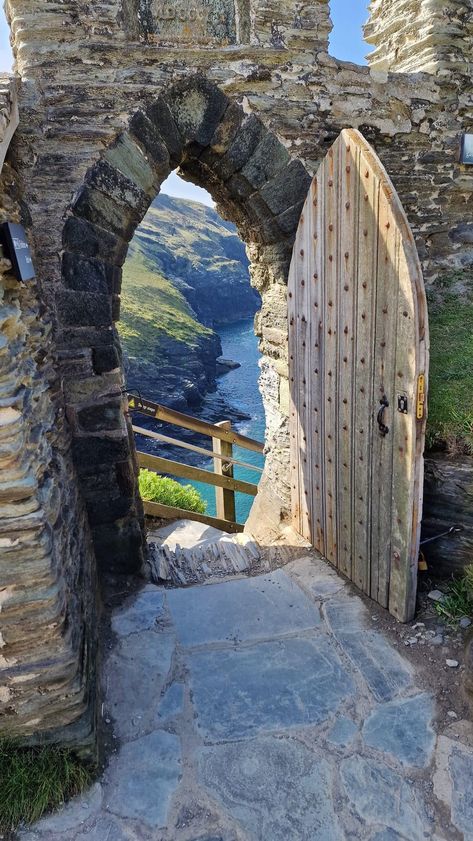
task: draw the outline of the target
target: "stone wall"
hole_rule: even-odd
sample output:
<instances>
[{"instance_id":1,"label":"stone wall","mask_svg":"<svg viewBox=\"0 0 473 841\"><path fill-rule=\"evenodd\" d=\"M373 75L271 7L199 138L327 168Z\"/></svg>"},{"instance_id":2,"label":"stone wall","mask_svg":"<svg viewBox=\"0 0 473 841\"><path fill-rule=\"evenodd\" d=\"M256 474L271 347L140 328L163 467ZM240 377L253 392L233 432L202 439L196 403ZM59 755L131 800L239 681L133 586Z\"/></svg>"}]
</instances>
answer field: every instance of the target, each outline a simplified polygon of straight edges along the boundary
<instances>
[{"instance_id":1,"label":"stone wall","mask_svg":"<svg viewBox=\"0 0 473 841\"><path fill-rule=\"evenodd\" d=\"M55 574L59 586L85 575L75 594L65 586L60 592L74 628L80 629L91 603L90 558L81 500L85 503L99 565L124 572L139 570L143 561L142 511L136 488L136 463L124 396L119 347L114 322L119 316L120 269L133 233L169 170L181 165L184 176L211 191L222 213L237 224L250 254L253 280L264 300L256 323L264 357L262 386L268 417L268 461L251 521L264 539L274 536L288 512L288 412L286 282L295 227L309 178L343 126L358 127L375 147L395 183L412 224L428 281L444 268L473 263L471 212L473 179L457 162L461 130L469 126L472 84L460 65L456 75L425 73L392 75L332 59L328 54L329 10L327 0L306 4L290 0L249 0L169 3L120 0L50 2L46 0L6 0L20 80L20 123L10 155L21 176L21 203L29 218L42 309L38 324L38 352L51 363L52 385L43 395L55 414L50 433L35 430L43 443L33 458L51 460L56 470L49 475L68 535L76 535L77 545L66 545L58 534ZM374 2L371 37L382 22ZM80 662L65 646L61 663ZM42 641L36 650L47 656L50 643ZM38 714L35 728L44 730L48 722ZM380 9L391 15L393 4L384 0ZM31 704L36 704L37 686L31 686ZM192 44L191 31L198 32L198 45Z\"/></svg>"},{"instance_id":2,"label":"stone wall","mask_svg":"<svg viewBox=\"0 0 473 841\"><path fill-rule=\"evenodd\" d=\"M79 738L84 743L93 733L94 700L91 691L93 680L96 587L92 547L82 502L78 495L70 457L70 443L63 424L63 411L51 340L51 321L41 302L37 283L20 284L13 273L10 261L0 247L0 653L0 736L31 736L41 729L44 738ZM0 222L7 220L30 226L29 214L21 199L23 188L13 163L4 165L0 178ZM4 138L10 138L16 124L15 87L10 87L2 105Z\"/></svg>"},{"instance_id":3,"label":"stone wall","mask_svg":"<svg viewBox=\"0 0 473 841\"><path fill-rule=\"evenodd\" d=\"M386 0L371 0L369 21L364 30L365 39L376 48L368 58L372 68L402 72L424 71L452 77L470 74L473 51L473 3L468 0Z\"/></svg>"}]
</instances>

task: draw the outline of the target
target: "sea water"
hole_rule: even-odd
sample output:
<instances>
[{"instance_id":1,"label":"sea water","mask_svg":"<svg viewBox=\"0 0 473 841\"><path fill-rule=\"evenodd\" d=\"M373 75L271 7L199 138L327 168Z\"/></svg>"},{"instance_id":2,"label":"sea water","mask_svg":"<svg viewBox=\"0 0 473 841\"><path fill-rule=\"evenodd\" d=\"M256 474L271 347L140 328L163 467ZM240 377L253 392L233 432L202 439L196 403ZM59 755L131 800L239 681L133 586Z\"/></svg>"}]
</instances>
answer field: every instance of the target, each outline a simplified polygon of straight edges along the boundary
<instances>
[{"instance_id":1,"label":"sea water","mask_svg":"<svg viewBox=\"0 0 473 841\"><path fill-rule=\"evenodd\" d=\"M220 326L215 329L221 337L223 357L239 363L241 367L233 370L218 379L218 391L227 402L249 415L249 420L240 421L234 424L236 431L264 443L265 419L262 398L258 387L260 355L254 329L253 319L246 319L227 325ZM245 523L254 500L252 496L236 493L236 515L238 523ZM262 469L264 465L264 457L260 454L235 446L234 451L234 458ZM202 495L207 503L207 513L212 516L216 516L215 488L201 483L192 482ZM234 477L257 485L262 473L245 467L234 466ZM213 469L211 464L201 464L207 469Z\"/></svg>"}]
</instances>

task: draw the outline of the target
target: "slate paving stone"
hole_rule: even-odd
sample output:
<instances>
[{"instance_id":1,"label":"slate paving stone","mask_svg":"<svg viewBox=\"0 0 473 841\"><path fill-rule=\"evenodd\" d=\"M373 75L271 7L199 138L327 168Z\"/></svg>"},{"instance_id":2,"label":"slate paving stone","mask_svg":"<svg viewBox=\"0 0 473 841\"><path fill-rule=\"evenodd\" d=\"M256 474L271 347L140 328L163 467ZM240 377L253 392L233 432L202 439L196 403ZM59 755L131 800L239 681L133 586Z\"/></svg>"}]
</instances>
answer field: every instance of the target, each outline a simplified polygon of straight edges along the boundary
<instances>
[{"instance_id":1,"label":"slate paving stone","mask_svg":"<svg viewBox=\"0 0 473 841\"><path fill-rule=\"evenodd\" d=\"M126 830L121 827L117 821L109 816L100 818L94 826L85 829L77 835L74 841L133 841L138 838L127 826Z\"/></svg>"},{"instance_id":2,"label":"slate paving stone","mask_svg":"<svg viewBox=\"0 0 473 841\"><path fill-rule=\"evenodd\" d=\"M112 759L107 774L107 783L104 800L107 809L114 814L126 819L139 820L152 829L162 828L166 826L169 804L179 782L181 774L181 745L178 737L163 731L159 731L122 746L117 757Z\"/></svg>"},{"instance_id":3,"label":"slate paving stone","mask_svg":"<svg viewBox=\"0 0 473 841\"><path fill-rule=\"evenodd\" d=\"M390 754L406 765L421 767L425 767L430 761L435 744L435 734L431 725L434 711L434 704L430 695L424 693L414 697L400 700L386 704L376 709L367 720L363 728L363 737L366 744L376 749Z\"/></svg>"},{"instance_id":4,"label":"slate paving stone","mask_svg":"<svg viewBox=\"0 0 473 841\"><path fill-rule=\"evenodd\" d=\"M332 743L341 747L347 747L353 740L358 732L358 727L352 720L342 716L338 719L328 735L328 740Z\"/></svg>"},{"instance_id":5,"label":"slate paving stone","mask_svg":"<svg viewBox=\"0 0 473 841\"><path fill-rule=\"evenodd\" d=\"M132 597L119 612L115 613L112 620L112 630L119 636L127 636L130 634L148 630L156 627L157 623L163 616L165 607L164 596L164 591L150 584L136 596Z\"/></svg>"},{"instance_id":6,"label":"slate paving stone","mask_svg":"<svg viewBox=\"0 0 473 841\"><path fill-rule=\"evenodd\" d=\"M464 752L459 750L453 750L449 762L449 769L452 782L452 800L451 809L452 821L459 830L464 833L467 839L473 838L473 754Z\"/></svg>"},{"instance_id":7,"label":"slate paving stone","mask_svg":"<svg viewBox=\"0 0 473 841\"><path fill-rule=\"evenodd\" d=\"M378 833L373 837L372 841L407 841L407 839L391 829L387 828Z\"/></svg>"},{"instance_id":8,"label":"slate paving stone","mask_svg":"<svg viewBox=\"0 0 473 841\"><path fill-rule=\"evenodd\" d=\"M332 770L325 759L315 754L304 745L289 738L277 738L265 737L242 743L229 743L201 750L200 759L201 774L208 791L222 803L226 811L237 821L245 836L254 841L344 841L345 836L338 822L334 807L332 792Z\"/></svg>"},{"instance_id":9,"label":"slate paving stone","mask_svg":"<svg viewBox=\"0 0 473 841\"><path fill-rule=\"evenodd\" d=\"M171 634L156 634L152 631L145 631L122 638L108 659L106 665L108 708L115 722L114 732L122 739L134 738L152 730L158 712L160 696L168 678L175 646L175 637Z\"/></svg>"},{"instance_id":10,"label":"slate paving stone","mask_svg":"<svg viewBox=\"0 0 473 841\"><path fill-rule=\"evenodd\" d=\"M200 730L207 739L239 738L255 734L260 731L320 723L330 716L354 690L352 679L344 670L334 645L320 634L315 640L289 639L268 642L249 647L226 650L191 651L188 656L194 705Z\"/></svg>"},{"instance_id":11,"label":"slate paving stone","mask_svg":"<svg viewBox=\"0 0 473 841\"><path fill-rule=\"evenodd\" d=\"M174 717L182 712L184 700L184 685L180 683L173 683L166 692L162 699L159 708L159 718L164 719Z\"/></svg>"},{"instance_id":12,"label":"slate paving stone","mask_svg":"<svg viewBox=\"0 0 473 841\"><path fill-rule=\"evenodd\" d=\"M358 815L370 824L384 825L403 836L410 841L425 841L433 836L426 810L419 791L407 780L383 764L360 756L354 756L341 762L340 768L341 778L347 795Z\"/></svg>"},{"instance_id":13,"label":"slate paving stone","mask_svg":"<svg viewBox=\"0 0 473 841\"><path fill-rule=\"evenodd\" d=\"M411 671L407 663L380 633L372 632L364 632L360 633L338 633L337 638L354 665L359 669L375 698L380 702L390 700L402 691L410 687L412 683Z\"/></svg>"},{"instance_id":14,"label":"slate paving stone","mask_svg":"<svg viewBox=\"0 0 473 841\"><path fill-rule=\"evenodd\" d=\"M40 833L47 833L62 834L68 830L73 829L80 829L81 825L96 814L100 809L102 801L102 787L99 783L95 783L90 789L83 794L73 799L68 803L58 812L44 818L36 824L35 830Z\"/></svg>"},{"instance_id":15,"label":"slate paving stone","mask_svg":"<svg viewBox=\"0 0 473 841\"><path fill-rule=\"evenodd\" d=\"M327 598L341 591L346 585L346 581L343 579L323 561L312 557L301 558L285 566L284 571L317 600Z\"/></svg>"},{"instance_id":16,"label":"slate paving stone","mask_svg":"<svg viewBox=\"0 0 473 841\"><path fill-rule=\"evenodd\" d=\"M287 633L315 628L321 624L321 617L317 608L291 579L282 570L268 575L181 590L168 591L168 602L179 640L185 646L194 646L216 642L248 641L281 636Z\"/></svg>"}]
</instances>

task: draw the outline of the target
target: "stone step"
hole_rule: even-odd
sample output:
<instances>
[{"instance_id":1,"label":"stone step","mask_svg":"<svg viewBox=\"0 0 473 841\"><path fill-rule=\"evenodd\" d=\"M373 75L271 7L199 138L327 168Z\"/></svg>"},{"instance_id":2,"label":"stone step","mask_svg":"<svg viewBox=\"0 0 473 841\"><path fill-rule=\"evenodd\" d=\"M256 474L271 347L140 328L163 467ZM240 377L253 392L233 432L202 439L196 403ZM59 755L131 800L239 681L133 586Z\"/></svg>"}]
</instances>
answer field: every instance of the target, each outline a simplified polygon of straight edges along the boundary
<instances>
[{"instance_id":1,"label":"stone step","mask_svg":"<svg viewBox=\"0 0 473 841\"><path fill-rule=\"evenodd\" d=\"M168 582L176 586L185 586L202 583L212 579L245 574L254 574L270 570L270 562L263 558L260 548L248 534L231 535L212 527L188 520L181 520L149 533L149 557L151 580L157 583Z\"/></svg>"}]
</instances>

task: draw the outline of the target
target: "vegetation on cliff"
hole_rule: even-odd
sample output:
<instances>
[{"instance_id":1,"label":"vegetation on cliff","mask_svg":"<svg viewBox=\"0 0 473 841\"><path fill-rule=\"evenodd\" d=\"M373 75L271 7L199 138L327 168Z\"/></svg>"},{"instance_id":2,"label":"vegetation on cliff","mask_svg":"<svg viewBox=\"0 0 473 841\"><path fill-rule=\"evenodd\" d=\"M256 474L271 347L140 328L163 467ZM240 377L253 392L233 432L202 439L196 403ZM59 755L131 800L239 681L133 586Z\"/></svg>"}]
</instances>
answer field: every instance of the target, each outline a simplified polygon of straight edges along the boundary
<instances>
[{"instance_id":1,"label":"vegetation on cliff","mask_svg":"<svg viewBox=\"0 0 473 841\"><path fill-rule=\"evenodd\" d=\"M470 269L442 274L436 281L429 293L429 312L431 352L429 398L429 418L427 432L427 443L430 448L445 448L453 453L473 453L473 392L471 385L473 366L473 275Z\"/></svg>"},{"instance_id":2,"label":"vegetation on cliff","mask_svg":"<svg viewBox=\"0 0 473 841\"><path fill-rule=\"evenodd\" d=\"M169 341L175 341L189 347L197 347L199 337L210 337L213 332L198 321L181 292L153 266L150 260L140 250L139 244L133 242L124 267L119 330L122 341L127 353L148 360L157 364L167 358L166 351Z\"/></svg>"},{"instance_id":3,"label":"vegetation on cliff","mask_svg":"<svg viewBox=\"0 0 473 841\"><path fill-rule=\"evenodd\" d=\"M139 484L140 494L143 500L160 503L166 505L183 509L189 511L205 514L207 505L198 491L191 484L183 485L170 478L161 476L151 471L141 468L139 476Z\"/></svg>"}]
</instances>

